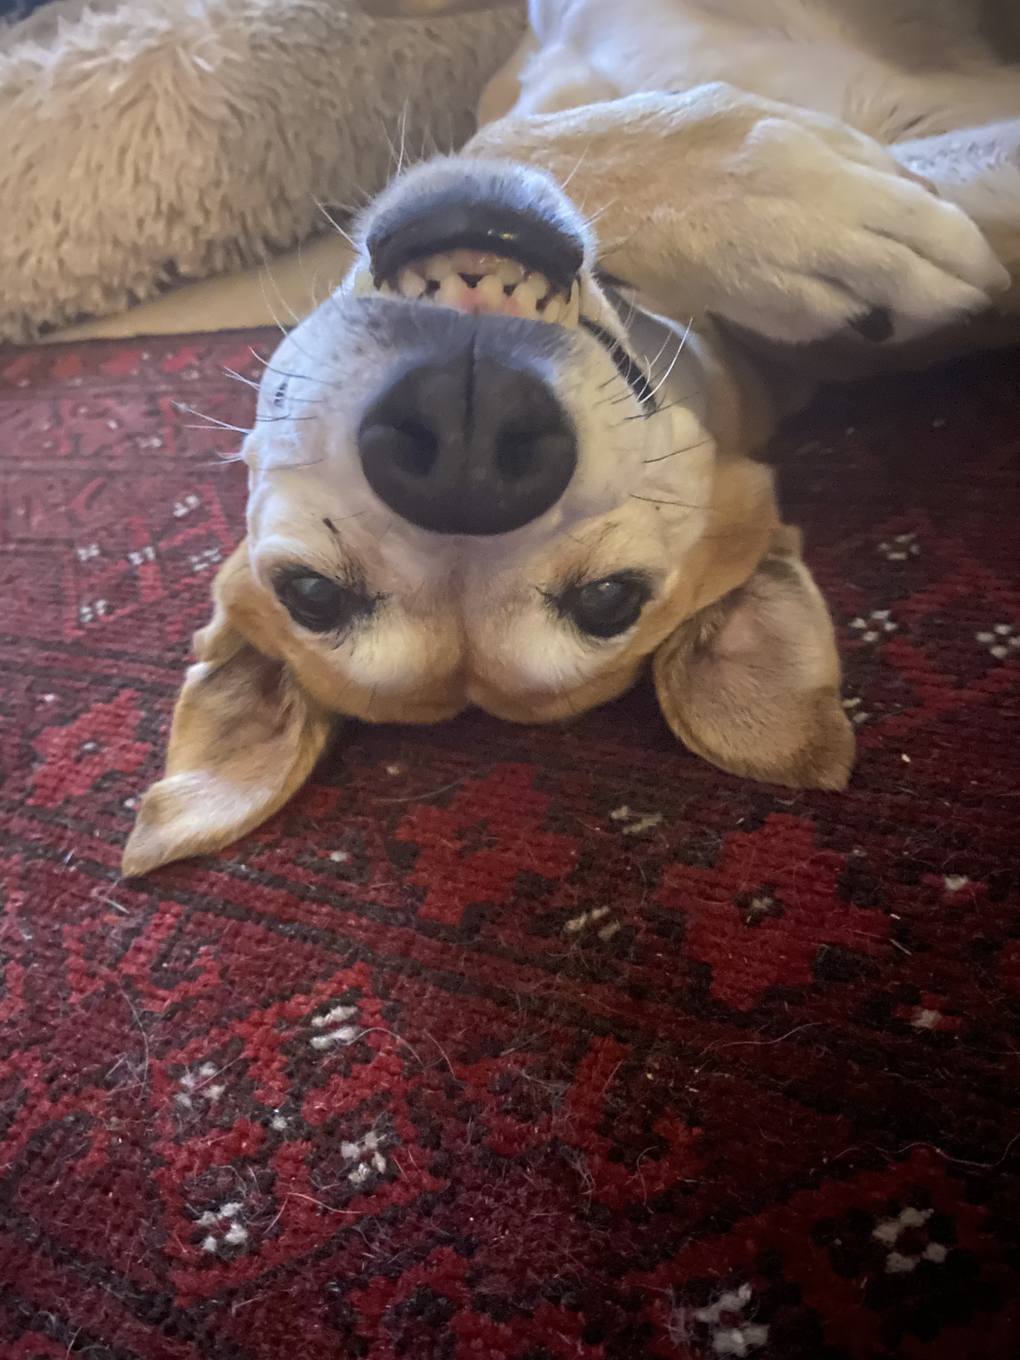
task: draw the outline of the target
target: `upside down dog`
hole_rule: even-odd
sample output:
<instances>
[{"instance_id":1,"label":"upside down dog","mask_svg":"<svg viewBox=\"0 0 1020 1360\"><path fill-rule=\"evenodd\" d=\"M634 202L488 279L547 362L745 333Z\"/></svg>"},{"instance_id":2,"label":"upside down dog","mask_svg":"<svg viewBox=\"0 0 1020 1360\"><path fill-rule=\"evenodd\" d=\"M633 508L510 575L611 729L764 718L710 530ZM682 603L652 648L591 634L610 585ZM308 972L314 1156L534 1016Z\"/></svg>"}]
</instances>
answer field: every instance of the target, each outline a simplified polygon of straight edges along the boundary
<instances>
[{"instance_id":1,"label":"upside down dog","mask_svg":"<svg viewBox=\"0 0 1020 1360\"><path fill-rule=\"evenodd\" d=\"M1020 262L1020 71L1008 63L1020 35L1007 7L947 0L918 20L909 1L645 0L623 12L602 0L535 0L532 35L482 101L487 124L463 153L406 172L363 215L346 281L282 342L262 378L256 424L243 446L250 479L247 538L218 573L213 620L201 632L173 721L165 777L145 794L123 861L126 875L225 845L270 816L307 778L342 714L372 721L440 722L471 703L515 722L561 720L621 694L650 661L664 718L690 749L735 774L802 787L843 788L854 760L831 619L800 557L799 533L780 522L769 473L752 455L808 391L814 371L850 372L995 342L1017 311L1012 279Z\"/></svg>"}]
</instances>

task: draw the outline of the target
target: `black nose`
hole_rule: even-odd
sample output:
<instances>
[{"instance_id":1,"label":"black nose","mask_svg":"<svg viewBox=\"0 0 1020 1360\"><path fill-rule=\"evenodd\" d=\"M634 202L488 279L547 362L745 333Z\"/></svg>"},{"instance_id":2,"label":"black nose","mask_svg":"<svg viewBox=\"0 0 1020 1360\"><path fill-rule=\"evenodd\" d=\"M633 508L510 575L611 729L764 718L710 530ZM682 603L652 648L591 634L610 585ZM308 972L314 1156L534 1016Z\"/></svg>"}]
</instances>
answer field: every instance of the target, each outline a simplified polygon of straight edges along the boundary
<instances>
[{"instance_id":1,"label":"black nose","mask_svg":"<svg viewBox=\"0 0 1020 1360\"><path fill-rule=\"evenodd\" d=\"M366 478L377 495L403 518L425 529L446 534L491 535L505 533L527 524L549 509L565 491L576 465L576 441L570 419L548 386L535 374L509 367L470 350L443 364L419 366L404 375L374 403L363 421L359 435L359 451Z\"/></svg>"}]
</instances>

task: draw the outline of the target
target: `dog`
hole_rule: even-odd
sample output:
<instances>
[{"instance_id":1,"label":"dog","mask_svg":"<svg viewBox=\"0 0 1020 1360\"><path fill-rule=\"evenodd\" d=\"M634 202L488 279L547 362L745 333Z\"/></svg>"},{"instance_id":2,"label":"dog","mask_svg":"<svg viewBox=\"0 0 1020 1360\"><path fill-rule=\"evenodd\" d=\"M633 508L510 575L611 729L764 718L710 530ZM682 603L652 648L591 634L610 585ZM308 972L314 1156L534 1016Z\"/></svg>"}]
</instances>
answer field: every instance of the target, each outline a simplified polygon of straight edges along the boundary
<instances>
[{"instance_id":1,"label":"dog","mask_svg":"<svg viewBox=\"0 0 1020 1360\"><path fill-rule=\"evenodd\" d=\"M843 789L854 759L831 617L802 560L799 532L781 522L768 469L754 458L782 418L805 400L818 369L847 373L914 362L1014 336L1020 259L1020 71L1006 62L1020 36L1009 6L950 0L919 10L907 0L640 0L623 12L602 0L535 0L530 37L483 97L483 128L459 156L439 158L400 175L359 220L346 281L283 340L261 380L256 422L243 447L250 482L247 537L215 579L213 620L201 631L173 720L165 776L145 794L122 861L126 876L236 841L283 805L304 782L330 740L339 714L371 721L441 722L470 704L517 723L563 720L623 693L649 664L665 721L689 749L733 774L798 787Z\"/></svg>"}]
</instances>

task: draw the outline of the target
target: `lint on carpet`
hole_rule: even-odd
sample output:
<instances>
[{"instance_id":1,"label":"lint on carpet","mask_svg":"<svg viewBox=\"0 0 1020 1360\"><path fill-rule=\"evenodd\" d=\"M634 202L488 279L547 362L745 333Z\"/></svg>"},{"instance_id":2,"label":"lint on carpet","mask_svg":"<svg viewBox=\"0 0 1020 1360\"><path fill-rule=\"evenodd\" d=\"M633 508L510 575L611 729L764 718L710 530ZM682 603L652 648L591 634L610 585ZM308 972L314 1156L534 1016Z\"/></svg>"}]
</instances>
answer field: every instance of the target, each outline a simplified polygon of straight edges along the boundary
<instances>
[{"instance_id":1,"label":"lint on carpet","mask_svg":"<svg viewBox=\"0 0 1020 1360\"><path fill-rule=\"evenodd\" d=\"M847 794L797 794L719 774L674 743L644 688L569 725L529 730L471 713L436 729L353 727L306 791L268 825L224 854L124 883L117 866L138 795L157 775L191 632L207 618L210 578L242 532L245 471L218 456L237 444L175 403L244 427L254 395L223 371L256 377L273 340L264 334L9 352L0 360L2 715L0 966L0 1355L5 1360L390 1360L891 1360L1015 1360L1020 1344L1020 486L1020 365L1015 353L826 397L776 445L786 517L806 527L810 562L836 616L860 761Z\"/></svg>"}]
</instances>

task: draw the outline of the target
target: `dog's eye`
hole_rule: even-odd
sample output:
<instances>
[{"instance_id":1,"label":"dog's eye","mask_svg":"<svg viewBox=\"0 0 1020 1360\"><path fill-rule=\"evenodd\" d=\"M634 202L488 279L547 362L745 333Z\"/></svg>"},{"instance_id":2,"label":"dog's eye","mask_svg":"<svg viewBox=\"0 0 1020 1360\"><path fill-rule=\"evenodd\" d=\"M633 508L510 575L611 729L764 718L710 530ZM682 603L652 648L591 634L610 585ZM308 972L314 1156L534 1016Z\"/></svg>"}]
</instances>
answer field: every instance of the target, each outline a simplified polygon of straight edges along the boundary
<instances>
[{"instance_id":1,"label":"dog's eye","mask_svg":"<svg viewBox=\"0 0 1020 1360\"><path fill-rule=\"evenodd\" d=\"M273 583L278 598L297 623L313 632L328 632L344 629L357 619L372 614L376 601L362 589L339 583L318 573L303 571L281 573Z\"/></svg>"},{"instance_id":2,"label":"dog's eye","mask_svg":"<svg viewBox=\"0 0 1020 1360\"><path fill-rule=\"evenodd\" d=\"M562 616L568 618L583 632L600 639L609 639L626 631L635 624L651 594L651 588L646 578L638 572L622 572L598 581L571 586L554 600L555 607Z\"/></svg>"}]
</instances>

